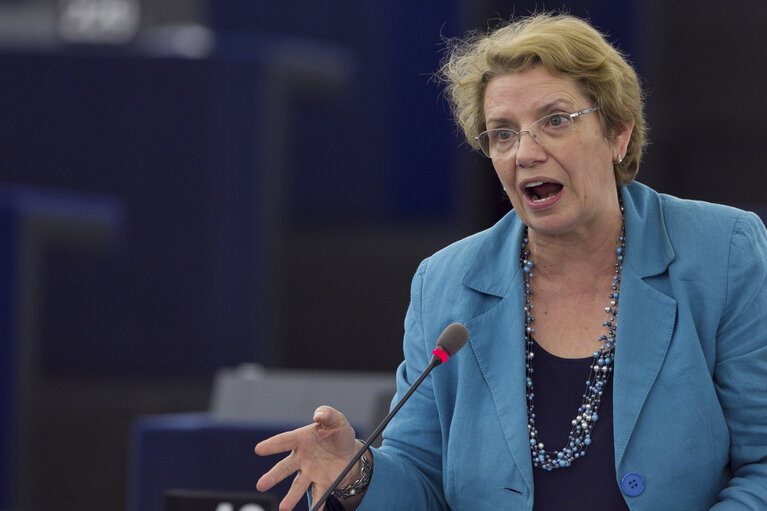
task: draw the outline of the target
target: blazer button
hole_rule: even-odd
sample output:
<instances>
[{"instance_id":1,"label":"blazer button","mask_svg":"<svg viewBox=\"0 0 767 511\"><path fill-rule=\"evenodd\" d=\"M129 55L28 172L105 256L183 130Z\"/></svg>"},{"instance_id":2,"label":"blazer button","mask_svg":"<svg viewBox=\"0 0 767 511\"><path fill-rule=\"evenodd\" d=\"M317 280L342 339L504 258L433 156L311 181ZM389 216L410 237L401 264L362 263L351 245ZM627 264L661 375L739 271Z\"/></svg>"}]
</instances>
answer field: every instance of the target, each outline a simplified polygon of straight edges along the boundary
<instances>
[{"instance_id":1,"label":"blazer button","mask_svg":"<svg viewBox=\"0 0 767 511\"><path fill-rule=\"evenodd\" d=\"M621 490L627 495L633 497L640 495L645 490L645 482L643 477L638 473L633 472L625 474L621 481Z\"/></svg>"}]
</instances>

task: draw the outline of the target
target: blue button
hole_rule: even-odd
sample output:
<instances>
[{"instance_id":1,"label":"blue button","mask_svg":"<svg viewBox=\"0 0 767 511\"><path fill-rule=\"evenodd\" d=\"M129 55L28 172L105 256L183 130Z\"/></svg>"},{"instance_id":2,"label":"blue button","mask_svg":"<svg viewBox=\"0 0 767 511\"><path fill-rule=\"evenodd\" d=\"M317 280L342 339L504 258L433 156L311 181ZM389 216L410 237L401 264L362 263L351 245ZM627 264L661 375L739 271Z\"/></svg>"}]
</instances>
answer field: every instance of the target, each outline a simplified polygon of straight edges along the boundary
<instances>
[{"instance_id":1,"label":"blue button","mask_svg":"<svg viewBox=\"0 0 767 511\"><path fill-rule=\"evenodd\" d=\"M621 481L621 490L627 495L633 497L640 495L645 490L645 483L644 479L640 474L633 472L625 474Z\"/></svg>"}]
</instances>

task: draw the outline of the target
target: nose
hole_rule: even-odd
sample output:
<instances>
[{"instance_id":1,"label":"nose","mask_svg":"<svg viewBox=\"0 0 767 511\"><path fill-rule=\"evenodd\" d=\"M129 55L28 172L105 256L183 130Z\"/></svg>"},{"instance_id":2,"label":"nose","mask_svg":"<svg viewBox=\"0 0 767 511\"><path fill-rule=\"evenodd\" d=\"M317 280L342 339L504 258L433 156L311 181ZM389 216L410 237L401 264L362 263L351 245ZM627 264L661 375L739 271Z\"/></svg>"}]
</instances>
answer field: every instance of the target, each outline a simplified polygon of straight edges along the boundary
<instances>
[{"instance_id":1,"label":"nose","mask_svg":"<svg viewBox=\"0 0 767 511\"><path fill-rule=\"evenodd\" d=\"M530 130L524 130L520 132L516 155L516 162L519 167L529 167L534 165L545 159L546 153L533 134Z\"/></svg>"}]
</instances>

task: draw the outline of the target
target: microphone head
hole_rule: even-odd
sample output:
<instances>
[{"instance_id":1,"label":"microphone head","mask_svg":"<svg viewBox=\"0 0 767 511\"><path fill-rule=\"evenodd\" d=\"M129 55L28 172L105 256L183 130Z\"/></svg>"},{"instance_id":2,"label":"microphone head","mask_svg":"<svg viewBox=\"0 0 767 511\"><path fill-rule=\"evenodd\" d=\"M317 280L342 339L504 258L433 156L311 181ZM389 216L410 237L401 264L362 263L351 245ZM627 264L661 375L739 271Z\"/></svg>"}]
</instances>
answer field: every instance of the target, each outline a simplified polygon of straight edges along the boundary
<instances>
[{"instance_id":1,"label":"microphone head","mask_svg":"<svg viewBox=\"0 0 767 511\"><path fill-rule=\"evenodd\" d=\"M440 336L437 341L437 347L442 350L450 357L454 356L467 342L469 335L467 328L463 324L455 322L446 327Z\"/></svg>"}]
</instances>

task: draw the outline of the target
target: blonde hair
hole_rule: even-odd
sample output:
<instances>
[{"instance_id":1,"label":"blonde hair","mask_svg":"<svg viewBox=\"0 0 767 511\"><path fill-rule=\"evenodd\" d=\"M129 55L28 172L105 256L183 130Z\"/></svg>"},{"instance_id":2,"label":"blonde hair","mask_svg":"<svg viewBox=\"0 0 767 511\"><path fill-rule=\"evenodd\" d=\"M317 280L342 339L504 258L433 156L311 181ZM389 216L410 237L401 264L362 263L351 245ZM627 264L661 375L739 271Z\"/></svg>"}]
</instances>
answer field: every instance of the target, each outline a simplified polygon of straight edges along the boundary
<instances>
[{"instance_id":1,"label":"blonde hair","mask_svg":"<svg viewBox=\"0 0 767 511\"><path fill-rule=\"evenodd\" d=\"M541 65L553 76L572 78L581 84L586 95L598 109L597 113L605 136L609 141L633 120L634 125L626 154L620 164L614 163L616 181L620 186L630 183L637 174L642 152L646 143L646 127L643 114L643 96L637 75L622 53L610 44L603 35L585 21L567 14L542 13L514 20L486 33L478 32L469 33L465 38L447 41L447 54L438 75L446 85L445 92L455 119L470 145L475 149L479 147L474 138L485 129L483 103L486 86L493 77Z\"/></svg>"}]
</instances>

